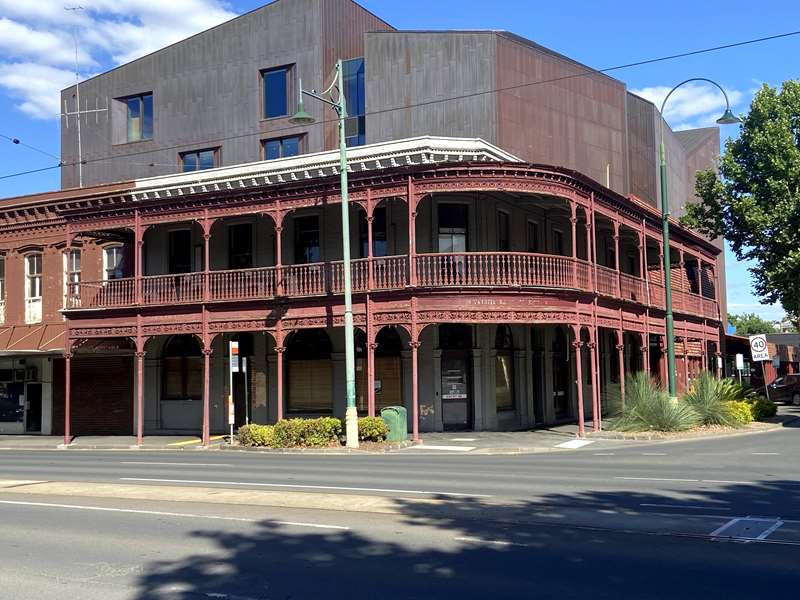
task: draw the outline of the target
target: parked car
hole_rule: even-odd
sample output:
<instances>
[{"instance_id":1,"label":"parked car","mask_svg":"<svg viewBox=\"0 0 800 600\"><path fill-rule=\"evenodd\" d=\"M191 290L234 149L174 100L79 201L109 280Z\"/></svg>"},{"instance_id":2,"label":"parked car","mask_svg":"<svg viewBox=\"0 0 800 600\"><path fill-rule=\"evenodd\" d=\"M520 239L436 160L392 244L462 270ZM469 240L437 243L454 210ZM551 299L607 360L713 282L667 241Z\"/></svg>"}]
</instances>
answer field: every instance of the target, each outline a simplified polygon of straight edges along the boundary
<instances>
[{"instance_id":1,"label":"parked car","mask_svg":"<svg viewBox=\"0 0 800 600\"><path fill-rule=\"evenodd\" d=\"M800 406L800 374L791 374L778 378L768 386L770 399L776 402L783 402L787 404L791 404L796 406Z\"/></svg>"}]
</instances>

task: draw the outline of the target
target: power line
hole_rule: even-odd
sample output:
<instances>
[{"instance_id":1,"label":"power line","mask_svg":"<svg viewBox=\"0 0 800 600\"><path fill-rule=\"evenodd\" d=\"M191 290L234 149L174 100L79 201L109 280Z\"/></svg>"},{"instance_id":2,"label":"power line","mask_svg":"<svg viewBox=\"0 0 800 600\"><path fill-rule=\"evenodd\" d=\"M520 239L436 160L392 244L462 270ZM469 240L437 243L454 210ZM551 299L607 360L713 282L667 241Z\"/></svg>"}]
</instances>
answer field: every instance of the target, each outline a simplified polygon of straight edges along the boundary
<instances>
[{"instance_id":1,"label":"power line","mask_svg":"<svg viewBox=\"0 0 800 600\"><path fill-rule=\"evenodd\" d=\"M406 110L441 103L471 98L489 94L505 92L533 86L557 82L598 73L606 73L651 64L730 49L800 35L800 30L725 44L622 64L600 69L585 67L583 71L554 78L534 81L498 88L425 101L406 105L365 112L365 116L373 116L401 110ZM202 143L215 143L251 137L261 137L265 133L260 131L203 140ZM140 155L151 154L153 150L145 150L118 156L107 156L82 160L81 164L100 162L122 157L127 158ZM290 125L270 130L270 134L278 132L299 129L300 125ZM177 144L158 148L159 151L177 149L188 144ZM337 119L322 119L313 124L318 126L337 122ZM24 172L0 177L2 179L31 173ZM64 166L74 166L77 161L60 163Z\"/></svg>"},{"instance_id":2,"label":"power line","mask_svg":"<svg viewBox=\"0 0 800 600\"><path fill-rule=\"evenodd\" d=\"M62 164L54 165L37 169L20 172L9 174L4 175L0 176L0 180L6 179L14 177L36 173L54 169L59 168L63 165Z\"/></svg>"},{"instance_id":3,"label":"power line","mask_svg":"<svg viewBox=\"0 0 800 600\"><path fill-rule=\"evenodd\" d=\"M49 152L23 142L18 138L8 136L0 133L0 137L5 139L16 145L23 146L34 151L53 158L60 160L59 156L53 154Z\"/></svg>"}]
</instances>

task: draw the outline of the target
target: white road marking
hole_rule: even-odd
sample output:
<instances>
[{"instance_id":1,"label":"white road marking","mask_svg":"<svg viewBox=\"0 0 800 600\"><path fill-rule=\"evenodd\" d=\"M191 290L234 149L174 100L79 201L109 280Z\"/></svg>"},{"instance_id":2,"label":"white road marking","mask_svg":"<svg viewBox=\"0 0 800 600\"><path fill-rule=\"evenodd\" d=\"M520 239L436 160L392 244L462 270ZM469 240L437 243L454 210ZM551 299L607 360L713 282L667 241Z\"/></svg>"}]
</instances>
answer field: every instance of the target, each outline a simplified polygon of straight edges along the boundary
<instances>
[{"instance_id":1,"label":"white road marking","mask_svg":"<svg viewBox=\"0 0 800 600\"><path fill-rule=\"evenodd\" d=\"M529 544L518 543L501 540L490 540L473 537L461 536L463 537L455 537L454 540L481 544L508 547L512 546L521 547L533 547Z\"/></svg>"},{"instance_id":2,"label":"white road marking","mask_svg":"<svg viewBox=\"0 0 800 600\"><path fill-rule=\"evenodd\" d=\"M464 497L481 497L486 498L492 496L484 494L459 493L453 492L412 490L383 488L374 488L292 484L283 484L247 482L192 480L154 478L144 478L120 477L121 481L157 482L166 483L204 484L211 485L246 486L270 487L281 488L308 489L379 492L388 493L453 496Z\"/></svg>"},{"instance_id":3,"label":"white road marking","mask_svg":"<svg viewBox=\"0 0 800 600\"><path fill-rule=\"evenodd\" d=\"M80 510L103 512L125 513L155 516L162 516L232 521L253 523L264 522L263 518L255 519L249 518L199 514L191 513L182 513L163 511L156 511L136 509L130 509L54 503L45 503L21 501L0 500L0 504ZM301 522L285 521L272 521L273 523L283 525L324 529L349 530L349 527L343 526Z\"/></svg>"},{"instance_id":4,"label":"white road marking","mask_svg":"<svg viewBox=\"0 0 800 600\"><path fill-rule=\"evenodd\" d=\"M477 438L452 438L451 441L456 442L470 442L477 441Z\"/></svg>"},{"instance_id":5,"label":"white road marking","mask_svg":"<svg viewBox=\"0 0 800 600\"><path fill-rule=\"evenodd\" d=\"M407 450L438 450L445 451L468 452L476 449L476 447L468 446L459 446L437 445L427 445L423 444L421 445L408 447Z\"/></svg>"},{"instance_id":6,"label":"white road marking","mask_svg":"<svg viewBox=\"0 0 800 600\"><path fill-rule=\"evenodd\" d=\"M755 485L755 482L742 481L726 480L700 480L704 483L715 483L732 484L751 485Z\"/></svg>"},{"instance_id":7,"label":"white road marking","mask_svg":"<svg viewBox=\"0 0 800 600\"><path fill-rule=\"evenodd\" d=\"M594 442L590 440L573 439L556 445L555 448L577 449L585 446Z\"/></svg>"},{"instance_id":8,"label":"white road marking","mask_svg":"<svg viewBox=\"0 0 800 600\"><path fill-rule=\"evenodd\" d=\"M608 452L600 452L598 453L593 453L594 456L614 456L615 454L616 453Z\"/></svg>"},{"instance_id":9,"label":"white road marking","mask_svg":"<svg viewBox=\"0 0 800 600\"><path fill-rule=\"evenodd\" d=\"M752 455L761 456L778 456L782 453L774 452L753 452Z\"/></svg>"},{"instance_id":10,"label":"white road marking","mask_svg":"<svg viewBox=\"0 0 800 600\"><path fill-rule=\"evenodd\" d=\"M640 506L645 507L673 508L697 510L729 511L732 509L721 507L699 506L686 505L668 504L646 503L640 503Z\"/></svg>"},{"instance_id":11,"label":"white road marking","mask_svg":"<svg viewBox=\"0 0 800 600\"><path fill-rule=\"evenodd\" d=\"M744 485L755 485L755 482L727 480L706 480L694 479L672 478L637 477L626 477L618 476L614 479L624 480L645 481L659 481L682 482L705 483L739 484Z\"/></svg>"},{"instance_id":12,"label":"white road marking","mask_svg":"<svg viewBox=\"0 0 800 600\"><path fill-rule=\"evenodd\" d=\"M120 461L119 464L134 465L166 466L207 466L211 467L215 466L226 467L231 467L234 465L222 463L202 463L180 462L155 462L133 461Z\"/></svg>"},{"instance_id":13,"label":"white road marking","mask_svg":"<svg viewBox=\"0 0 800 600\"><path fill-rule=\"evenodd\" d=\"M642 453L642 456L667 456L667 454L665 453Z\"/></svg>"},{"instance_id":14,"label":"white road marking","mask_svg":"<svg viewBox=\"0 0 800 600\"><path fill-rule=\"evenodd\" d=\"M624 477L618 476L614 479L626 480L643 481L660 481L683 482L700 482L700 480L694 479L670 478L664 478L642 477Z\"/></svg>"},{"instance_id":15,"label":"white road marking","mask_svg":"<svg viewBox=\"0 0 800 600\"><path fill-rule=\"evenodd\" d=\"M723 532L743 522L751 523L754 525L760 523L764 525L772 523L767 527L756 537L740 536L734 536L734 539L745 541L759 541L764 540L776 530L784 524L782 520L774 518L761 518L748 516L746 517L740 517L732 519L711 533L709 537L726 537Z\"/></svg>"}]
</instances>

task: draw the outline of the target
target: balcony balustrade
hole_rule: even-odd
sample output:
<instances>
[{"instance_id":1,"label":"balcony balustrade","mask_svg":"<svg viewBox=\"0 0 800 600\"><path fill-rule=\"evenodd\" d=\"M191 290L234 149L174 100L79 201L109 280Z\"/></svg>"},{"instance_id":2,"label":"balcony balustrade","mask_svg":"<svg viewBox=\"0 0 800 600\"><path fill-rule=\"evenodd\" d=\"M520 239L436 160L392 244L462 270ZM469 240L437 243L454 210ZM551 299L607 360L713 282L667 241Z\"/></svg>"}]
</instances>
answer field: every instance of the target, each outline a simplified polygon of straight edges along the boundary
<instances>
[{"instance_id":1,"label":"balcony balustrade","mask_svg":"<svg viewBox=\"0 0 800 600\"><path fill-rule=\"evenodd\" d=\"M410 287L409 266L413 266L417 288L532 288L565 289L592 292L596 289L601 296L616 298L656 307L664 308L664 289L661 285L599 265L568 257L543 254L502 252L415 254L413 263L404 255L351 260L351 283L354 292L397 290ZM322 296L341 294L344 286L343 261L330 262L245 269L148 276L141 277L138 290L136 278L78 282L69 285L66 309L100 309L247 300L268 300L282 295L289 298ZM674 311L715 319L720 316L717 301L684 290L674 289L673 294Z\"/></svg>"}]
</instances>

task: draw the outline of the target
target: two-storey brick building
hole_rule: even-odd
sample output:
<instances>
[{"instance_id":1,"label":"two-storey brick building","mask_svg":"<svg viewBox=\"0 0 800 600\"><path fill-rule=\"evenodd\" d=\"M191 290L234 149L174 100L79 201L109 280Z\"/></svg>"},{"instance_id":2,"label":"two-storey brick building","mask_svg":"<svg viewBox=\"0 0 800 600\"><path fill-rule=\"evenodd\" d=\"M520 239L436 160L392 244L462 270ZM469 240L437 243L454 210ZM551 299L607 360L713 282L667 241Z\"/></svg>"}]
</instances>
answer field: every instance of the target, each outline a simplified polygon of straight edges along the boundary
<instances>
[{"instance_id":1,"label":"two-storey brick building","mask_svg":"<svg viewBox=\"0 0 800 600\"><path fill-rule=\"evenodd\" d=\"M348 0L281 0L80 84L82 108L108 107L108 112L82 116L83 180L89 187L2 201L5 319L0 341L5 370L2 430L59 432L108 433L210 432L225 429L227 341L237 338L250 367L233 380L238 420L273 421L288 415L344 414L340 225L335 128L321 107L306 104L320 122L303 128L289 124L301 75L306 85L321 88L338 57L345 60L351 195L351 222L359 411L369 414L391 403L407 405L411 430L519 428L577 418L582 414L598 423L605 392L627 372L641 368L663 375L664 317L655 135L661 119L653 105L627 92L623 83L506 32L399 32ZM724 272L720 248L676 225L671 249L681 386L720 352L720 325L724 320ZM691 197L695 170L713 166L720 138L716 129L675 133L666 128L675 214ZM77 184L75 118L62 126L64 187ZM62 100L69 107L75 89L66 89Z\"/></svg>"}]
</instances>

